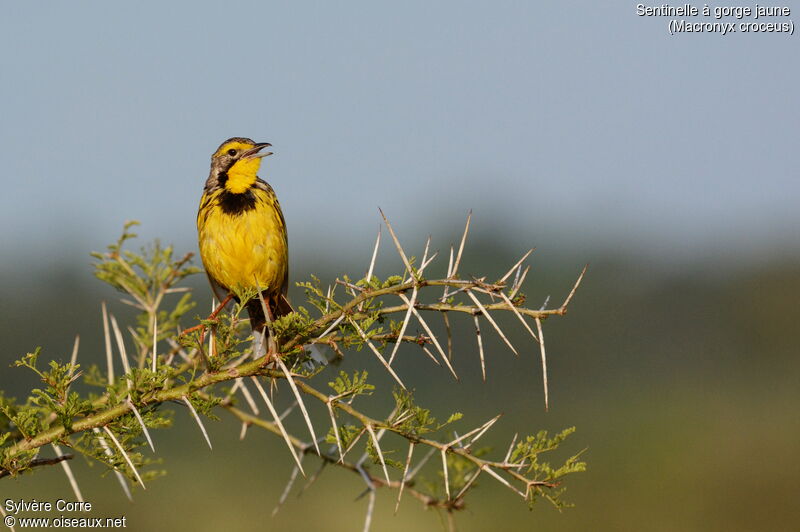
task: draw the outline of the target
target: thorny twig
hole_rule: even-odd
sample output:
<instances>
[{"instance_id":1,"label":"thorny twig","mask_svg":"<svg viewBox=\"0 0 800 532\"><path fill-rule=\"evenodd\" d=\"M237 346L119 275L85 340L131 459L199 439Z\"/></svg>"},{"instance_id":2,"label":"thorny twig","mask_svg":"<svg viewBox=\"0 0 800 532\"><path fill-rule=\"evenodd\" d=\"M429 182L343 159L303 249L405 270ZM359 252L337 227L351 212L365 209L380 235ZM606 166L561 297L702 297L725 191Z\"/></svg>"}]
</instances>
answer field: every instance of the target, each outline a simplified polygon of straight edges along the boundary
<instances>
[{"instance_id":1,"label":"thorny twig","mask_svg":"<svg viewBox=\"0 0 800 532\"><path fill-rule=\"evenodd\" d=\"M403 281L381 285L372 280L380 239L380 231L365 278L357 283L336 280L352 294L347 302L337 303L330 287L324 297L324 314L301 331L281 341L279 351L249 361L244 356L220 370L206 370L185 383L176 385L171 378L168 386L130 393L135 386L117 321L102 305L109 384L114 382L111 329L116 339L129 392L124 401L112 405L107 396L95 401L97 411L73 421L69 426L54 424L31 437L20 439L4 450L7 457L36 450L46 444L65 440L70 435L93 429L107 454L112 452L99 433L101 428L113 441L140 485L144 486L135 465L108 425L132 412L153 446L140 411L168 401L183 401L189 408L210 447L210 440L190 397L207 397L205 390L218 383L236 382L231 394L241 389L251 406L252 414L236 408L229 397L219 405L241 421L243 431L249 426L257 426L283 437L297 465L279 504L284 501L297 472L303 473L302 457L312 452L323 460L362 476L370 491L370 503L365 526L369 528L376 487L398 489L397 507L404 491L428 506L450 511L463 508L465 495L483 473L526 499L556 488L560 482L540 479L525 472L534 470L528 455L514 456L516 434L503 461L489 460L472 452L471 447L498 419L493 419L457 438L444 442L425 437L403 426L404 414L382 420L367 415L342 397L331 397L311 385L302 374L294 374L287 357L303 345L314 343L327 344L344 357L344 347L355 338L366 344L400 386L404 386L392 365L401 343L433 344L452 374L458 378L451 364L452 343L448 313L460 313L474 316L482 370L485 381L485 355L478 318L483 316L513 352L519 354L490 313L511 312L523 324L539 347L542 363L546 408L548 404L546 364L542 323L547 317L564 315L585 273L585 267L560 307L531 309L523 306L520 289L529 268L522 269L531 249L498 281L490 284L483 279L461 279L457 276L469 230L469 217L455 257L452 246L446 278L426 280L422 272L438 254L428 255L430 238L427 242L419 270L414 267L387 218L381 214L405 269ZM145 297L125 283L119 282L135 299L134 305L147 312L151 346L140 343L139 369L144 367L144 356L151 354L153 373L167 367L174 375L199 369L197 352L202 352L202 336L196 350L188 353L168 338L174 349L159 362L156 347L159 336L158 308L165 295L178 290L171 283L180 274L171 272L152 297ZM313 438L306 443L288 433L258 377L288 381ZM328 411L336 444L327 452L319 448L312 421L300 394L318 400ZM409 441L408 454L399 480L392 480L378 439L387 431ZM428 494L414 487L414 476L436 451L441 457L445 497ZM346 461L347 453L366 432L383 474L375 477L362 464ZM445 317L448 337L447 355L423 316L424 312L440 313ZM359 423L362 428L347 448L343 449L336 411ZM403 312L404 318L397 331L388 333L370 329L371 319ZM242 378L250 377L273 417L272 421L260 417ZM453 456L471 467L460 486L453 486L449 460ZM414 336L405 334L413 314L427 334ZM56 458L29 460L27 467L55 464L72 456L64 455ZM412 454L416 445L432 450L412 469ZM442 287L445 295L426 302L423 296L428 287ZM392 306L374 304L387 296L399 297L403 304ZM395 344L388 362L381 352L385 344ZM176 368L169 365L176 353L185 361ZM230 296L212 314L209 320L216 320ZM538 336L524 319L534 319ZM205 331L203 324L182 332ZM131 269L118 254L111 258ZM188 259L188 255L174 266L181 269ZM482 302L477 294L488 295L491 300ZM505 282L515 272L514 281L509 287ZM0 478L13 472L0 469ZM72 365L78 352L76 339ZM455 301L458 295L469 299Z\"/></svg>"}]
</instances>

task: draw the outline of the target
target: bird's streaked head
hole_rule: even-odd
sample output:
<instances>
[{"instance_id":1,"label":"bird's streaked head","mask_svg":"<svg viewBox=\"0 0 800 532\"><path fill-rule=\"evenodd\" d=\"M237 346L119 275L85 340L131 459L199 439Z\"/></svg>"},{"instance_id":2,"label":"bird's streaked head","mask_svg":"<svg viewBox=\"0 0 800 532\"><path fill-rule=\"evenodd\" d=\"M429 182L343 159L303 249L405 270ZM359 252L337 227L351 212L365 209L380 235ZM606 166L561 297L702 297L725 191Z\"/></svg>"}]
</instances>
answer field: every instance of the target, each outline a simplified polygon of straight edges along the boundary
<instances>
[{"instance_id":1,"label":"bird's streaked head","mask_svg":"<svg viewBox=\"0 0 800 532\"><path fill-rule=\"evenodd\" d=\"M259 153L264 148L272 145L268 143L257 143L248 138L234 137L223 142L211 157L211 172L209 178L209 184L217 185L234 194L240 194L245 192L255 183L262 158L272 154L272 152Z\"/></svg>"}]
</instances>

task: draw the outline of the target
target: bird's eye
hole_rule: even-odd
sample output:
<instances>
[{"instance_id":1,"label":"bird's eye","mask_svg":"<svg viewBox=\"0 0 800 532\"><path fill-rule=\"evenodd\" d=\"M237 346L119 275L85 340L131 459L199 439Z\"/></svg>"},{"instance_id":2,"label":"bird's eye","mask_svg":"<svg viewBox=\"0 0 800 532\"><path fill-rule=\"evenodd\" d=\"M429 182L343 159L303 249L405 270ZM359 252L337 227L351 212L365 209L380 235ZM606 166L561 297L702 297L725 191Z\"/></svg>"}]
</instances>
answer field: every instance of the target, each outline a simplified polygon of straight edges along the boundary
<instances>
[{"instance_id":1,"label":"bird's eye","mask_svg":"<svg viewBox=\"0 0 800 532\"><path fill-rule=\"evenodd\" d=\"M237 154L237 150L233 149L229 149L227 153L231 156L235 156Z\"/></svg>"}]
</instances>

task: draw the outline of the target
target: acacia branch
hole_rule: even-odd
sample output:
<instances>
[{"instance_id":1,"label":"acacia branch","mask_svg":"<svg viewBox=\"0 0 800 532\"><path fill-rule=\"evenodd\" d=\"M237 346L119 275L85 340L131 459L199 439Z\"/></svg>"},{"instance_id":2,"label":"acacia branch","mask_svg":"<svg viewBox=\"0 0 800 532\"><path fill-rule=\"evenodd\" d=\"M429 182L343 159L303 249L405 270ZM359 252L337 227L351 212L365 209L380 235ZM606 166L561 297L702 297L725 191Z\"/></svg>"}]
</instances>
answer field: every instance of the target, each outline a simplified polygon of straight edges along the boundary
<instances>
[{"instance_id":1,"label":"acacia branch","mask_svg":"<svg viewBox=\"0 0 800 532\"><path fill-rule=\"evenodd\" d=\"M184 348L165 331L173 331L186 305L166 315L170 326L163 325L158 313L165 296L182 290L173 284L187 275L189 255L177 261L167 260L172 252L157 248L150 273L158 282L136 273L137 268L145 269L144 260L128 260L131 255L119 252L127 232L109 254L96 256L104 261L98 267L98 277L129 292L146 315L146 337L129 328L140 351L138 365L129 365L117 320L110 316L125 374L114 382L112 349L106 311L103 307L108 383L107 392L71 417L56 408L43 412L32 430L3 410L16 427L0 452L5 469L0 469L0 478L16 473L16 464L22 469L57 463L72 456L30 460L43 445L59 442L69 443L68 436L88 431L107 433L141 485L141 479L122 439L118 440L108 426L131 414L149 441L146 418L159 405L170 401L187 403L199 422L191 399L216 400L209 388L227 382L237 383L220 406L243 422L243 437L248 426L255 425L282 437L295 457L298 470L302 472L301 458L313 452L324 461L360 475L368 485L372 509L375 486L406 491L428 506L451 511L463 508L465 494L483 473L530 501L538 493L559 487L558 477L579 470L573 461L557 471L537 465L535 455L546 450L538 439L516 442L516 435L503 461L490 460L474 454L471 446L493 426L498 417L449 441L439 441L422 435L441 428L407 423L414 413L410 408L392 413L384 420L371 417L351 404L358 391L337 389L337 395L330 396L308 383L322 368L308 369L308 358L301 347L316 343L329 345L342 358L346 346L365 343L394 378L403 385L391 366L398 345L387 362L382 353L387 344L417 343L435 363L442 365L425 346L432 343L453 375L458 378L450 362L452 350L448 313L469 314L477 321L483 315L500 337L516 352L491 313L512 312L540 346L547 399L544 341L541 322L550 316L564 315L585 273L585 267L559 308L526 309L520 289L530 267L522 267L528 251L497 283L487 283L484 278L458 279L457 273L469 228L469 218L455 260L452 251L446 279L424 279L423 270L437 257L437 251L428 257L430 237L426 243L420 268L415 268L389 223L385 220L406 272L383 283L372 276L379 243L375 247L366 277L353 283L345 279L309 298L320 309L323 316L311 321L304 312L286 318L301 325L271 323L270 334L280 325L292 333L276 332L270 343L280 349L252 360L250 351L224 345L226 336L239 334L241 303L231 314L223 313L224 301L205 322L180 333L186 341L191 333L211 328L215 348L204 351L202 332L194 349ZM271 384L286 378L313 438L307 443L286 432L277 413L257 377L269 377ZM446 497L427 494L413 487L413 477L432 453L441 455ZM303 397L312 398L324 405L330 416L337 444L331 451L321 452ZM409 456L400 481L390 479L380 439L388 431L409 442ZM231 396L238 390L250 397L243 378L250 376L273 415L273 421L243 411L232 405ZM75 378L76 343L65 389L35 367L36 356L19 362L37 372L48 385L57 405L65 405L69 385ZM365 433L369 454L383 467L383 477L374 477L362 463L368 454L354 464L344 459ZM423 316L424 312L444 315L448 337L448 357ZM343 445L334 410L358 421ZM404 313L403 322L388 332L374 326L377 317ZM431 452L408 474L413 446L429 447ZM456 471L450 463L471 468L464 487L458 488ZM420 322L427 333L414 336L404 334L412 318ZM159 329L173 349L156 357ZM335 285L345 286L348 300L339 304L333 296ZM435 287L444 288L444 295L427 302L425 296ZM383 307L384 299L399 297L404 304ZM144 363L152 337L152 372ZM534 334L524 317L534 319L539 335ZM110 465L114 454L105 445L105 452ZM151 380L136 381L149 371ZM482 368L484 364L483 346L479 339ZM183 361L172 365L176 354ZM175 384L179 378L189 381Z\"/></svg>"}]
</instances>

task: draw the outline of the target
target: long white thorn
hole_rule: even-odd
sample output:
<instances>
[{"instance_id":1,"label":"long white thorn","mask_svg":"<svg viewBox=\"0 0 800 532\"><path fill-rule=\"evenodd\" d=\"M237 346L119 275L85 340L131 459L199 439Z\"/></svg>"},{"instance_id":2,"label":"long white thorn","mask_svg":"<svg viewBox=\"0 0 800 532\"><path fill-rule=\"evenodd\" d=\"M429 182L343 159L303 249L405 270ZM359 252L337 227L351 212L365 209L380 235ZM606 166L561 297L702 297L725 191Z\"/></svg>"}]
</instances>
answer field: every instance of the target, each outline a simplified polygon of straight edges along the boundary
<instances>
[{"instance_id":1,"label":"long white thorn","mask_svg":"<svg viewBox=\"0 0 800 532\"><path fill-rule=\"evenodd\" d=\"M361 337L395 380L406 390L406 387L391 367L383 357L380 352L369 339L356 321L351 318L348 318Z\"/></svg>"},{"instance_id":2,"label":"long white thorn","mask_svg":"<svg viewBox=\"0 0 800 532\"><path fill-rule=\"evenodd\" d=\"M296 398L301 411L307 425L316 451L320 457L321 453L319 449L315 432L304 402L291 374L291 373L279 355L274 357L276 359L281 369L285 374L293 393Z\"/></svg>"},{"instance_id":3,"label":"long white thorn","mask_svg":"<svg viewBox=\"0 0 800 532\"><path fill-rule=\"evenodd\" d=\"M427 347L423 345L421 348L426 355L438 366L441 366L441 364L430 351Z\"/></svg>"},{"instance_id":4,"label":"long white thorn","mask_svg":"<svg viewBox=\"0 0 800 532\"><path fill-rule=\"evenodd\" d=\"M74 373L74 368L77 362L77 359L80 342L80 336L76 335L74 343L70 361L71 366L70 374Z\"/></svg>"},{"instance_id":5,"label":"long white thorn","mask_svg":"<svg viewBox=\"0 0 800 532\"><path fill-rule=\"evenodd\" d=\"M323 338L332 330L345 318L345 314L343 312L321 335L316 338L316 340L319 340Z\"/></svg>"},{"instance_id":6,"label":"long white thorn","mask_svg":"<svg viewBox=\"0 0 800 532\"><path fill-rule=\"evenodd\" d=\"M510 457L514 449L514 446L518 437L518 433L515 433L508 450L503 460L503 464L507 464Z\"/></svg>"},{"instance_id":7,"label":"long white thorn","mask_svg":"<svg viewBox=\"0 0 800 532\"><path fill-rule=\"evenodd\" d=\"M388 471L378 439L371 424L367 424L366 427L372 439L375 450L378 455L380 460L386 480L387 486L389 486L391 482L388 473Z\"/></svg>"},{"instance_id":8,"label":"long white thorn","mask_svg":"<svg viewBox=\"0 0 800 532\"><path fill-rule=\"evenodd\" d=\"M480 438L485 434L502 415L501 413L497 416L489 421L481 427L477 435L475 435L465 447L469 448Z\"/></svg>"},{"instance_id":9,"label":"long white thorn","mask_svg":"<svg viewBox=\"0 0 800 532\"><path fill-rule=\"evenodd\" d=\"M547 372L546 357L545 344L541 322L541 318L536 318L537 332L538 330L540 342L539 341L543 376L543 381L545 404L546 412L549 408L548 383Z\"/></svg>"},{"instance_id":10,"label":"long white thorn","mask_svg":"<svg viewBox=\"0 0 800 532\"><path fill-rule=\"evenodd\" d=\"M435 335L433 333L427 323L405 295L399 292L398 295L412 310L414 314L430 338L448 368L456 380L460 379L454 370L449 360L445 354Z\"/></svg>"},{"instance_id":11,"label":"long white thorn","mask_svg":"<svg viewBox=\"0 0 800 532\"><path fill-rule=\"evenodd\" d=\"M338 427L334 413L334 412L330 397L326 403L326 404L330 417L339 454L340 458L340 463L343 463L344 455L341 443Z\"/></svg>"},{"instance_id":12,"label":"long white thorn","mask_svg":"<svg viewBox=\"0 0 800 532\"><path fill-rule=\"evenodd\" d=\"M476 331L476 336L479 349L479 354L482 373L482 377L485 384L486 378L485 361L483 345L481 333L480 328L479 318L477 314L473 315L474 323Z\"/></svg>"},{"instance_id":13,"label":"long white thorn","mask_svg":"<svg viewBox=\"0 0 800 532\"><path fill-rule=\"evenodd\" d=\"M474 474L465 484L459 492L455 497L454 500L459 500L463 496L478 477L482 471L480 467L476 469Z\"/></svg>"},{"instance_id":14,"label":"long white thorn","mask_svg":"<svg viewBox=\"0 0 800 532\"><path fill-rule=\"evenodd\" d=\"M62 460L61 464L67 477L73 491L76 497L79 502L84 502L83 497L73 473L69 464L67 460ZM58 457L63 454L60 447L54 442L51 444L54 449Z\"/></svg>"},{"instance_id":15,"label":"long white thorn","mask_svg":"<svg viewBox=\"0 0 800 532\"><path fill-rule=\"evenodd\" d=\"M471 290L466 291L467 294L479 308L483 314L498 333L506 344L512 351L516 356L520 355L488 312L484 306Z\"/></svg>"},{"instance_id":16,"label":"long white thorn","mask_svg":"<svg viewBox=\"0 0 800 532\"><path fill-rule=\"evenodd\" d=\"M509 295L509 298L512 299L516 296L524 282L527 275L530 269L530 266L526 266L525 270L522 273L520 277L516 279L512 289Z\"/></svg>"},{"instance_id":17,"label":"long white thorn","mask_svg":"<svg viewBox=\"0 0 800 532\"><path fill-rule=\"evenodd\" d=\"M107 426L103 426L103 428L108 435L112 440L133 472L136 478L140 484L143 489L146 489L144 484L138 472L126 451L119 442L111 430Z\"/></svg>"},{"instance_id":18,"label":"long white thorn","mask_svg":"<svg viewBox=\"0 0 800 532\"><path fill-rule=\"evenodd\" d=\"M109 325L108 318L108 314L105 302L102 302L101 306L102 310L104 337L106 357L108 372L107 371L109 385L113 384L114 380L113 358Z\"/></svg>"},{"instance_id":19,"label":"long white thorn","mask_svg":"<svg viewBox=\"0 0 800 532\"><path fill-rule=\"evenodd\" d=\"M513 293L513 289L517 287L519 284L520 276L522 272L522 265L520 264L517 268L515 273L514 280L512 284L512 289L511 293Z\"/></svg>"},{"instance_id":20,"label":"long white thorn","mask_svg":"<svg viewBox=\"0 0 800 532\"><path fill-rule=\"evenodd\" d=\"M377 236L371 259L369 267L366 275L366 279L367 283L369 283L373 274L381 239L381 226L379 225Z\"/></svg>"},{"instance_id":21,"label":"long white thorn","mask_svg":"<svg viewBox=\"0 0 800 532\"><path fill-rule=\"evenodd\" d=\"M534 250L536 248L532 248L521 257L508 271L508 272L499 279L496 284L500 284L504 282L522 263Z\"/></svg>"},{"instance_id":22,"label":"long white thorn","mask_svg":"<svg viewBox=\"0 0 800 532\"><path fill-rule=\"evenodd\" d=\"M478 438L500 418L503 414L499 414L482 425L472 430L448 443L446 447L452 447L458 444L468 438L474 434L480 432L480 434L473 439L473 442ZM472 443L470 441L470 446Z\"/></svg>"},{"instance_id":23,"label":"long white thorn","mask_svg":"<svg viewBox=\"0 0 800 532\"><path fill-rule=\"evenodd\" d=\"M423 261L419 269L419 273L421 276L423 272L425 268L438 256L438 251L437 251L430 257L426 259L428 260Z\"/></svg>"},{"instance_id":24,"label":"long white thorn","mask_svg":"<svg viewBox=\"0 0 800 532\"><path fill-rule=\"evenodd\" d=\"M413 441L409 441L409 447L407 457L404 468L403 474L398 491L398 495L394 512L395 516L398 511L404 487L407 481L407 477L410 464L411 461L415 443Z\"/></svg>"},{"instance_id":25,"label":"long white thorn","mask_svg":"<svg viewBox=\"0 0 800 532\"><path fill-rule=\"evenodd\" d=\"M344 456L346 456L355 446L360 440L360 439L366 431L366 429L362 429L349 445L344 451ZM359 466L357 465L357 467L361 467Z\"/></svg>"},{"instance_id":26,"label":"long white thorn","mask_svg":"<svg viewBox=\"0 0 800 532\"><path fill-rule=\"evenodd\" d=\"M419 274L421 275L424 268L427 264L427 259L430 245L431 241L431 235L429 235L426 242L424 249L422 258L420 263Z\"/></svg>"},{"instance_id":27,"label":"long white thorn","mask_svg":"<svg viewBox=\"0 0 800 532\"><path fill-rule=\"evenodd\" d=\"M373 273L381 238L381 227L379 224L378 232L375 245L367 272L365 276L366 285L366 289L369 290L371 280ZM364 305L364 300L358 306L358 310L361 311ZM326 302L326 310L329 303L330 302ZM350 292L353 292L352 288Z\"/></svg>"},{"instance_id":28,"label":"long white thorn","mask_svg":"<svg viewBox=\"0 0 800 532\"><path fill-rule=\"evenodd\" d=\"M132 496L125 477L120 471L115 468L113 470L125 494L130 501L133 501ZM97 436L99 442L107 457L113 459L113 453L103 437L99 428L94 427L93 430Z\"/></svg>"},{"instance_id":29,"label":"long white thorn","mask_svg":"<svg viewBox=\"0 0 800 532\"><path fill-rule=\"evenodd\" d=\"M447 462L446 454L447 450L447 447L441 449L441 455L443 471L444 481L445 486L446 490L447 500L451 500L451 496L449 482L449 476Z\"/></svg>"},{"instance_id":30,"label":"long white thorn","mask_svg":"<svg viewBox=\"0 0 800 532\"><path fill-rule=\"evenodd\" d=\"M539 339L528 324L523 317L519 312L516 307L504 292L500 291L499 293L505 302L510 308L518 318L537 343L539 343Z\"/></svg>"},{"instance_id":31,"label":"long white thorn","mask_svg":"<svg viewBox=\"0 0 800 532\"><path fill-rule=\"evenodd\" d=\"M278 427L295 461L304 477L305 477L305 473L302 467L302 465L290 438L283 425L279 416L267 394L261 384L255 376L252 376L251 378L273 417L275 423Z\"/></svg>"},{"instance_id":32,"label":"long white thorn","mask_svg":"<svg viewBox=\"0 0 800 532\"><path fill-rule=\"evenodd\" d=\"M154 445L148 430L139 411L129 397L126 401L133 412L139 423L147 440L150 447L153 452L155 452Z\"/></svg>"},{"instance_id":33,"label":"long white thorn","mask_svg":"<svg viewBox=\"0 0 800 532\"><path fill-rule=\"evenodd\" d=\"M452 278L452 272L454 257L454 249L452 245L450 247L449 261L447 271L446 279L451 280ZM449 293L449 286L445 285L443 289L443 294L439 301L442 303L444 303L450 294Z\"/></svg>"},{"instance_id":34,"label":"long white thorn","mask_svg":"<svg viewBox=\"0 0 800 532\"><path fill-rule=\"evenodd\" d=\"M126 374L130 373L130 367L124 343L124 339L119 328L117 321L112 313L110 315L110 319L111 323L114 333L118 349L122 362L124 370Z\"/></svg>"},{"instance_id":35,"label":"long white thorn","mask_svg":"<svg viewBox=\"0 0 800 532\"><path fill-rule=\"evenodd\" d=\"M418 280L416 275L412 268L408 259L391 225L381 209L378 209L390 233L395 244L397 250L407 270L412 279Z\"/></svg>"},{"instance_id":36,"label":"long white thorn","mask_svg":"<svg viewBox=\"0 0 800 532\"><path fill-rule=\"evenodd\" d=\"M466 241L469 230L472 212L470 208L467 218L463 235L460 243L459 248L450 276L454 276L457 275L458 267L459 267Z\"/></svg>"},{"instance_id":37,"label":"long white thorn","mask_svg":"<svg viewBox=\"0 0 800 532\"><path fill-rule=\"evenodd\" d=\"M588 268L588 264L585 265L575 283L573 287L565 300L562 304L560 308L564 309L568 306L575 293L579 286Z\"/></svg>"},{"instance_id":38,"label":"long white thorn","mask_svg":"<svg viewBox=\"0 0 800 532\"><path fill-rule=\"evenodd\" d=\"M518 494L523 498L526 498L526 494L522 492L513 486L505 479L493 470L492 470L490 466L485 465L481 468L500 482L513 491Z\"/></svg>"},{"instance_id":39,"label":"long white thorn","mask_svg":"<svg viewBox=\"0 0 800 532\"><path fill-rule=\"evenodd\" d=\"M454 260L454 248L451 244L450 248L449 261L447 270L447 274L446 279L450 279L452 275L452 271ZM447 290L447 286L445 286L445 293Z\"/></svg>"},{"instance_id":40,"label":"long white thorn","mask_svg":"<svg viewBox=\"0 0 800 532\"><path fill-rule=\"evenodd\" d=\"M547 295L543 303L539 309L540 311L544 311L546 309L551 297L550 295Z\"/></svg>"},{"instance_id":41,"label":"long white thorn","mask_svg":"<svg viewBox=\"0 0 800 532\"><path fill-rule=\"evenodd\" d=\"M173 288L166 289L163 294L182 293L188 292L192 290L192 288L188 287L171 287Z\"/></svg>"},{"instance_id":42,"label":"long white thorn","mask_svg":"<svg viewBox=\"0 0 800 532\"><path fill-rule=\"evenodd\" d=\"M412 291L412 296L404 319L392 352L389 358L388 364L391 365L399 348L402 343L402 339L411 317L418 294L418 288L416 283Z\"/></svg>"},{"instance_id":43,"label":"long white thorn","mask_svg":"<svg viewBox=\"0 0 800 532\"><path fill-rule=\"evenodd\" d=\"M327 314L330 310L331 287L330 285L329 285L327 289L326 302L325 313Z\"/></svg>"},{"instance_id":44,"label":"long white thorn","mask_svg":"<svg viewBox=\"0 0 800 532\"><path fill-rule=\"evenodd\" d=\"M182 399L189 409L200 429L210 449L214 450L213 449L208 433L195 409L187 397L183 395Z\"/></svg>"}]
</instances>

